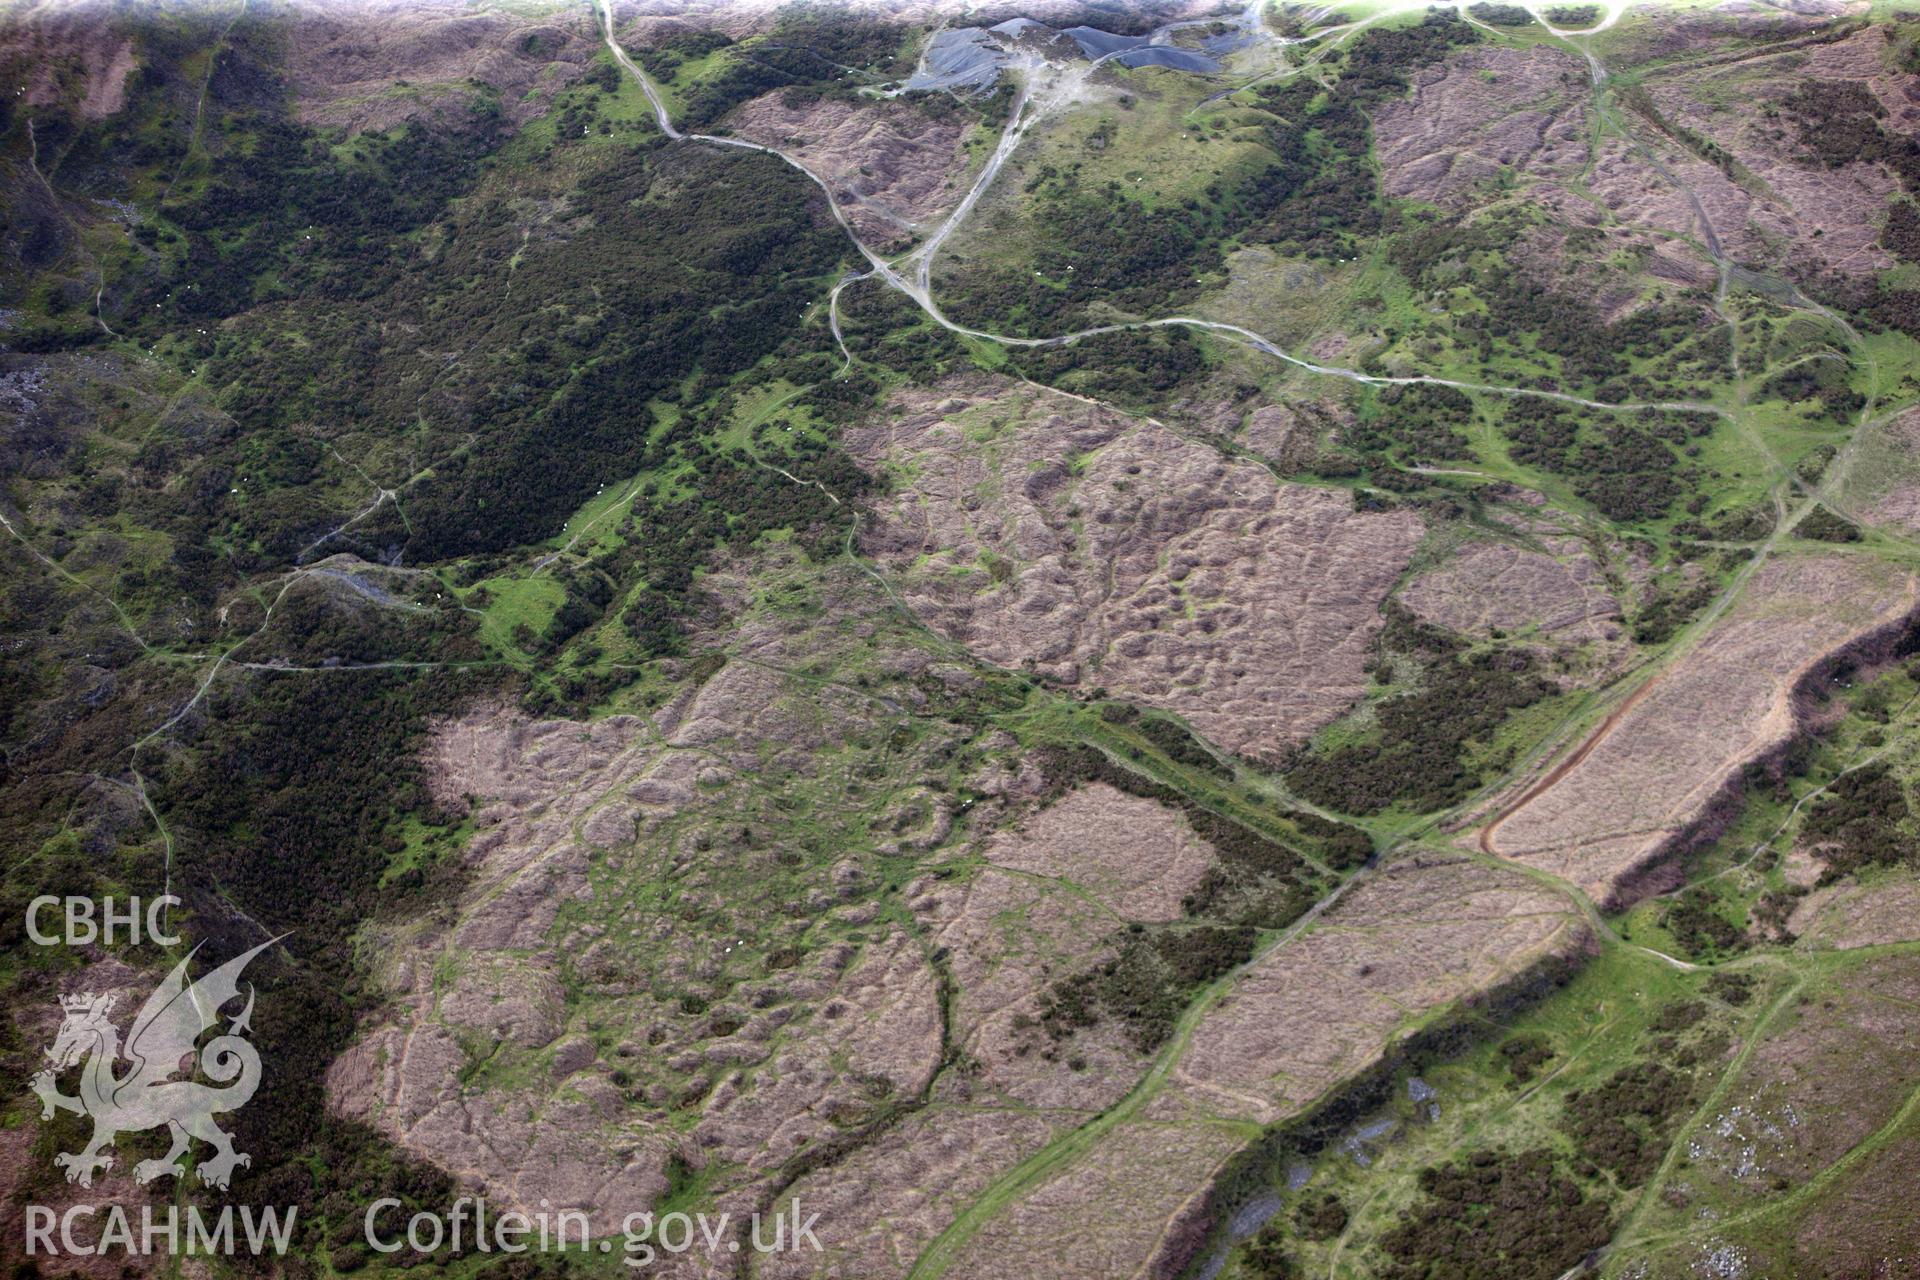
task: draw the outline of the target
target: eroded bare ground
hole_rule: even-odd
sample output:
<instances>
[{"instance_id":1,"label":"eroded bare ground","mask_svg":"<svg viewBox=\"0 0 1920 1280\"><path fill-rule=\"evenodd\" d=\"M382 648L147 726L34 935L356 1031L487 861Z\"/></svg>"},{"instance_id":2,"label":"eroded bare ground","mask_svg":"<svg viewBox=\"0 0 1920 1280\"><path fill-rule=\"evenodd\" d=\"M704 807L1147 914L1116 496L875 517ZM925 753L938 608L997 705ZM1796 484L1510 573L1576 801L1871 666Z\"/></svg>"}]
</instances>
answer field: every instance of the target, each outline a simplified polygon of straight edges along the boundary
<instances>
[{"instance_id":1,"label":"eroded bare ground","mask_svg":"<svg viewBox=\"0 0 1920 1280\"><path fill-rule=\"evenodd\" d=\"M971 1280L1053 1277L1071 1280L1154 1274L1179 1251L1189 1228L1185 1216L1205 1199L1205 1189L1227 1159L1246 1142L1245 1131L1217 1123L1187 1106L1178 1095L1164 1093L1140 1116L1115 1127L1095 1149L1003 1211L956 1262L949 1274Z\"/></svg>"},{"instance_id":2,"label":"eroded bare ground","mask_svg":"<svg viewBox=\"0 0 1920 1280\"><path fill-rule=\"evenodd\" d=\"M1851 513L1870 523L1890 526L1894 532L1907 535L1920 534L1920 410L1910 409L1863 429L1854 439L1843 491Z\"/></svg>"},{"instance_id":3,"label":"eroded bare ground","mask_svg":"<svg viewBox=\"0 0 1920 1280\"><path fill-rule=\"evenodd\" d=\"M1914 578L1858 556L1777 557L1757 570L1734 607L1602 732L1583 757L1547 782L1503 801L1498 817L1480 832L1482 848L1569 879L1601 903L1620 904L1653 886L1644 873L1711 815L1745 765L1784 745L1795 732L1794 686L1827 657L1909 614L1916 604Z\"/></svg>"},{"instance_id":4,"label":"eroded bare ground","mask_svg":"<svg viewBox=\"0 0 1920 1280\"><path fill-rule=\"evenodd\" d=\"M83 86L79 104L82 117L97 121L120 111L126 100L127 78L137 63L134 41L83 7L50 2L12 5L0 23L0 64L15 87L8 92L30 108L58 103L67 89L62 80L75 75Z\"/></svg>"},{"instance_id":5,"label":"eroded bare ground","mask_svg":"<svg viewBox=\"0 0 1920 1280\"><path fill-rule=\"evenodd\" d=\"M1882 31L1866 30L1834 42L1810 42L1790 52L1676 70L1647 78L1651 100L1670 130L1639 122L1664 161L1698 195L1728 253L1741 260L1793 262L1809 275L1824 270L1864 276L1894 263L1878 242L1888 200L1900 188L1897 179L1879 162L1852 161L1831 168L1810 154L1784 101L1798 88L1809 85L1863 84L1886 112L1880 125L1892 133L1910 133L1920 121L1914 94L1920 78L1894 70ZM1592 178L1592 186L1622 217L1685 234L1693 218L1685 204L1646 186L1618 154L1603 157ZM1716 143L1733 161L1731 172L1683 141L1690 135Z\"/></svg>"},{"instance_id":6,"label":"eroded bare ground","mask_svg":"<svg viewBox=\"0 0 1920 1280\"><path fill-rule=\"evenodd\" d=\"M1903 950L1802 969L1803 981L1781 1004L1710 1107L1684 1136L1683 1157L1673 1164L1625 1251L1623 1274L1668 1277L1691 1275L1819 1277L1907 1275L1915 1140L1907 1115L1920 1085L1920 959Z\"/></svg>"},{"instance_id":7,"label":"eroded bare ground","mask_svg":"<svg viewBox=\"0 0 1920 1280\"><path fill-rule=\"evenodd\" d=\"M1422 70L1410 97L1389 104L1375 115L1375 133L1386 189L1399 197L1432 202L1461 213L1505 199L1521 199L1529 213L1545 212L1551 216L1524 228L1511 246L1513 264L1530 276L1592 302L1609 321L1643 303L1650 283L1682 287L1706 285L1715 278L1712 261L1680 239L1694 231L1684 193L1627 145L1609 138L1596 154L1591 144L1590 83L1587 64L1565 50L1544 46L1522 49L1494 46L1468 49ZM1626 205L1622 187L1647 208L1669 215L1663 220ZM1574 234L1604 239L1570 251L1567 238Z\"/></svg>"},{"instance_id":8,"label":"eroded bare ground","mask_svg":"<svg viewBox=\"0 0 1920 1280\"><path fill-rule=\"evenodd\" d=\"M320 127L344 127L353 132L388 129L417 117L464 120L477 84L497 89L500 111L514 125L547 111L551 96L584 73L600 44L587 15L561 6L481 9L442 0L349 0L344 3L300 3L292 9L287 64L301 120ZM381 32L377 40L367 39L369 29Z\"/></svg>"},{"instance_id":9,"label":"eroded bare ground","mask_svg":"<svg viewBox=\"0 0 1920 1280\"><path fill-rule=\"evenodd\" d=\"M1350 287L1355 268L1309 259L1281 255L1268 246L1252 245L1234 249L1226 255L1227 278L1220 290L1196 305L1196 314L1247 328L1292 351L1304 345L1317 361L1351 367L1356 361L1352 336L1341 330L1321 331L1344 288ZM1327 394L1332 388L1303 381L1289 388L1289 400Z\"/></svg>"},{"instance_id":10,"label":"eroded bare ground","mask_svg":"<svg viewBox=\"0 0 1920 1280\"><path fill-rule=\"evenodd\" d=\"M1255 965L1199 1026L1174 1079L1198 1101L1220 1113L1267 1124L1297 1110L1379 1057L1393 1029L1424 1012L1485 991L1554 950L1572 948L1579 932L1566 898L1515 873L1456 857L1419 855L1364 882L1343 898L1314 931Z\"/></svg>"},{"instance_id":11,"label":"eroded bare ground","mask_svg":"<svg viewBox=\"0 0 1920 1280\"><path fill-rule=\"evenodd\" d=\"M1215 743L1266 760L1335 718L1365 691L1363 665L1383 600L1423 534L1420 519L1408 511L1357 515L1346 493L1283 483L1257 463L1225 458L1157 423L1136 421L1072 397L981 376L896 395L879 420L849 433L848 448L863 464L900 481L882 501L861 546L889 573L906 605L935 629L997 666L1026 666L1074 686L1100 688L1184 715Z\"/></svg>"},{"instance_id":12,"label":"eroded bare ground","mask_svg":"<svg viewBox=\"0 0 1920 1280\"><path fill-rule=\"evenodd\" d=\"M1495 629L1510 633L1536 628L1542 638L1569 643L1612 640L1619 636L1620 605L1608 589L1603 570L1580 539L1554 538L1553 554L1503 542L1473 542L1440 566L1415 578L1397 598L1419 617L1463 634L1478 635Z\"/></svg>"},{"instance_id":13,"label":"eroded bare ground","mask_svg":"<svg viewBox=\"0 0 1920 1280\"><path fill-rule=\"evenodd\" d=\"M1611 136L1590 147L1588 68L1570 53L1550 47L1470 49L1420 72L1412 95L1377 112L1374 127L1387 192L1452 208L1481 207L1511 187L1552 218L1523 232L1515 246L1515 262L1530 274L1553 280L1570 261L1585 269L1577 294L1593 298L1609 319L1639 302L1649 279L1683 287L1710 283L1715 269L1700 247L1714 244L1739 262L1789 261L1804 275L1838 272L1863 277L1894 264L1879 240L1888 200L1900 189L1896 177L1877 160L1827 165L1806 146L1788 96L1809 83L1864 86L1884 111L1880 126L1893 134L1911 132L1920 121L1916 76L1895 69L1882 31L1866 30L1836 41L1804 41L1785 51L1755 56L1740 22L1725 15L1703 22L1648 56L1690 55L1649 71L1644 92L1617 94L1616 116L1633 130L1633 141ZM1573 231L1606 237L1605 251L1563 252L1565 236Z\"/></svg>"},{"instance_id":14,"label":"eroded bare ground","mask_svg":"<svg viewBox=\"0 0 1920 1280\"><path fill-rule=\"evenodd\" d=\"M1789 931L1809 945L1842 950L1920 940L1920 883L1906 873L1888 873L1864 884L1849 881L1813 890L1795 909L1788 921Z\"/></svg>"},{"instance_id":15,"label":"eroded bare ground","mask_svg":"<svg viewBox=\"0 0 1920 1280\"><path fill-rule=\"evenodd\" d=\"M1075 1034L1068 1046L1056 1046L1036 1028L1045 986L1112 955L1111 936L1132 922L1170 919L1213 855L1173 811L1097 784L1074 791L984 842L988 864L963 883L927 877L907 887L909 908L947 958L954 989L951 1036L959 1052L958 1068L943 1075L927 1108L846 1160L800 1181L794 1192L837 1224L825 1257L763 1260L761 1275L900 1275L959 1211L998 1176L1123 1097L1147 1064L1114 1019Z\"/></svg>"},{"instance_id":16,"label":"eroded bare ground","mask_svg":"<svg viewBox=\"0 0 1920 1280\"><path fill-rule=\"evenodd\" d=\"M428 755L440 801L472 807L471 886L445 919L424 922L383 941L394 1012L335 1065L329 1085L337 1106L363 1113L407 1147L507 1201L583 1207L605 1222L663 1193L670 1152L699 1168L716 1159L741 1168L734 1185L747 1186L804 1146L926 1087L944 1054L938 975L922 941L899 924L873 922L880 851L932 847L947 835L954 809L938 761L964 746L965 730L914 716L915 677L940 678L925 658L861 621L865 581L849 570L813 595L792 587L780 612L757 610L741 620L727 660L703 680L695 672L651 715L540 722L484 706L439 726ZM670 1110L695 1107L702 1118L684 1138L665 1123ZM873 693L831 680L837 663L858 666Z\"/></svg>"},{"instance_id":17,"label":"eroded bare ground","mask_svg":"<svg viewBox=\"0 0 1920 1280\"><path fill-rule=\"evenodd\" d=\"M1256 1128L1295 1116L1341 1081L1381 1058L1399 1029L1437 1010L1473 998L1550 956L1575 954L1586 946L1585 928L1565 898L1514 872L1455 855L1418 854L1360 882L1307 933L1270 951L1247 969L1197 1026L1164 1087L1137 1115L1116 1126L1096 1146L997 1216L958 1259L951 1274L970 1277L1134 1275L1147 1266L1182 1266L1192 1245L1204 1187Z\"/></svg>"},{"instance_id":18,"label":"eroded bare ground","mask_svg":"<svg viewBox=\"0 0 1920 1280\"><path fill-rule=\"evenodd\" d=\"M666 1191L671 1160L711 1172L715 1203L744 1216L793 1179L808 1207L832 1209L834 1258L867 1276L902 1270L976 1188L1124 1095L1147 1064L1117 1018L1075 1035L1068 1052L1038 1028L1046 988L1109 957L1126 928L1173 921L1216 857L1179 812L1097 783L1061 790L1002 732L975 735L925 710L927 681L962 689L971 676L907 643L871 582L848 565L808 589L809 570L785 580L776 554L710 580L728 659L645 715L537 722L506 709L481 707L438 726L427 753L437 800L471 812L470 887L442 918L397 928L376 943L392 1005L330 1072L332 1102L503 1203L583 1208L603 1231ZM941 868L889 891L879 858L938 850ZM953 793L962 781L973 796L962 819Z\"/></svg>"},{"instance_id":19,"label":"eroded bare ground","mask_svg":"<svg viewBox=\"0 0 1920 1280\"><path fill-rule=\"evenodd\" d=\"M1461 208L1485 187L1515 175L1523 183L1566 180L1577 174L1587 160L1587 68L1579 58L1561 49L1538 46L1530 48L1490 47L1469 49L1420 70L1409 97L1388 103L1374 114L1374 131L1387 194Z\"/></svg>"},{"instance_id":20,"label":"eroded bare ground","mask_svg":"<svg viewBox=\"0 0 1920 1280\"><path fill-rule=\"evenodd\" d=\"M804 99L779 91L747 102L728 116L726 123L737 136L782 149L828 184L865 242L882 249L901 248L958 201L966 159L960 145L967 128L960 120L938 120L906 104L888 101L856 104L825 98Z\"/></svg>"}]
</instances>

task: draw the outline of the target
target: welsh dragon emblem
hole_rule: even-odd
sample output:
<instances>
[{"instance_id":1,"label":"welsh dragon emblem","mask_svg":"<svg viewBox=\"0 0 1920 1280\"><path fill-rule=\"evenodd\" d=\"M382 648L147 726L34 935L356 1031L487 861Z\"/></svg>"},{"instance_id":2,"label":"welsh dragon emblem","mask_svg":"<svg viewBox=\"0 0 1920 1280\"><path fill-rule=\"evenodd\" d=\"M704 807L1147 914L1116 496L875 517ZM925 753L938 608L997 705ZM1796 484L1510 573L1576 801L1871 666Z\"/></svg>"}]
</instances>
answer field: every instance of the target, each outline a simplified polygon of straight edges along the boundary
<instances>
[{"instance_id":1,"label":"welsh dragon emblem","mask_svg":"<svg viewBox=\"0 0 1920 1280\"><path fill-rule=\"evenodd\" d=\"M83 1151L55 1155L68 1180L89 1187L96 1172L112 1166L112 1146L119 1134L167 1126L173 1144L163 1158L139 1161L133 1172L138 1183L187 1172L184 1158L194 1137L214 1147L215 1154L197 1166L202 1182L224 1190L235 1168L251 1164L249 1155L234 1150L232 1138L214 1123L213 1114L234 1112L251 1100L261 1080L261 1061L248 1039L255 992L249 983L245 1007L198 1052L198 1069L213 1085L190 1078L199 1037L218 1022L220 1008L238 996L241 971L271 940L226 963L193 983L187 977L192 951L151 994L132 1023L124 1048L109 1016L115 997L90 993L61 997L65 1018L47 1055L50 1065L32 1077L31 1089L42 1100L44 1120L63 1110L91 1117L95 1129ZM62 1094L56 1082L59 1074L82 1063L78 1097Z\"/></svg>"}]
</instances>

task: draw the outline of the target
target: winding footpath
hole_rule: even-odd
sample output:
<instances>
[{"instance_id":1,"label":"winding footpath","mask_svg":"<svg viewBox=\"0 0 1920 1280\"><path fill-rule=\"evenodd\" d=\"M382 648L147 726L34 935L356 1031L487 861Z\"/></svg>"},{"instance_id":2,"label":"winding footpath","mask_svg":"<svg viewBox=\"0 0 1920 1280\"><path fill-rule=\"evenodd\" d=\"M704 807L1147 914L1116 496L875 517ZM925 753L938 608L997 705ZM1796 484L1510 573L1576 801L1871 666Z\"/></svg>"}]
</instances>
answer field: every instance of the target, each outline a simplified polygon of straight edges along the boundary
<instances>
[{"instance_id":1,"label":"winding footpath","mask_svg":"<svg viewBox=\"0 0 1920 1280\"><path fill-rule=\"evenodd\" d=\"M1183 315L1101 325L1044 337L1010 335L964 325L946 316L931 293L931 267L938 249L972 211L1029 131L1052 111L1072 99L1078 76L1043 97L1030 97L1023 83L995 151L958 205L924 243L907 253L898 264L885 259L863 241L826 180L781 148L726 136L684 132L675 127L662 92L616 40L609 0L594 0L605 43L620 66L634 77L644 92L661 132L671 140L695 141L772 155L807 177L824 192L831 212L869 266L869 272L841 280L830 295L830 325L835 339L847 355L836 312L839 293L854 280L877 277L913 301L937 325L960 336L1014 348L1054 348L1109 334L1175 327L1222 335L1305 372L1375 386L1434 385L1487 394L1545 399L1603 412L1671 411L1725 414L1725 410L1704 401L1608 402L1540 388L1480 383L1427 375L1372 375L1350 368L1321 363L1298 356L1257 332L1238 325Z\"/></svg>"}]
</instances>

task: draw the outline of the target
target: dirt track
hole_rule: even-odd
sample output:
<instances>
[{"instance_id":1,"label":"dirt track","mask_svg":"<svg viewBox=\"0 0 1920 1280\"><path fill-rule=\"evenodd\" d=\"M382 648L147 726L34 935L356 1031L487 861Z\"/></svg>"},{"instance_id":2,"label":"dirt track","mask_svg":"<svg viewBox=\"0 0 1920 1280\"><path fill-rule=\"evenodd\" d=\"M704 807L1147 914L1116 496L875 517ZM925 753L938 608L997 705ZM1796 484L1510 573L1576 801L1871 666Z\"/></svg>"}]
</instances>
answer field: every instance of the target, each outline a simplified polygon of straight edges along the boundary
<instances>
[{"instance_id":1,"label":"dirt track","mask_svg":"<svg viewBox=\"0 0 1920 1280\"><path fill-rule=\"evenodd\" d=\"M1599 902L1617 907L1650 884L1641 878L1673 842L1703 819L1736 782L1740 768L1785 745L1799 731L1793 703L1795 692L1820 663L1905 617L1912 609L1917 584L1911 577L1860 558L1830 554L1776 557L1756 572L1735 605L1705 628L1694 645L1614 712L1571 755L1486 825L1477 841L1484 852L1563 876Z\"/></svg>"},{"instance_id":2,"label":"dirt track","mask_svg":"<svg viewBox=\"0 0 1920 1280\"><path fill-rule=\"evenodd\" d=\"M1540 781L1529 788L1512 804L1499 811L1479 832L1477 842L1481 851L1491 856L1499 856L1492 846L1492 837L1501 824L1554 786L1579 765L1601 744L1623 718L1651 692L1661 679L1661 675L1655 675L1640 686L1618 707L1607 715L1593 733L1565 760L1551 770Z\"/></svg>"}]
</instances>

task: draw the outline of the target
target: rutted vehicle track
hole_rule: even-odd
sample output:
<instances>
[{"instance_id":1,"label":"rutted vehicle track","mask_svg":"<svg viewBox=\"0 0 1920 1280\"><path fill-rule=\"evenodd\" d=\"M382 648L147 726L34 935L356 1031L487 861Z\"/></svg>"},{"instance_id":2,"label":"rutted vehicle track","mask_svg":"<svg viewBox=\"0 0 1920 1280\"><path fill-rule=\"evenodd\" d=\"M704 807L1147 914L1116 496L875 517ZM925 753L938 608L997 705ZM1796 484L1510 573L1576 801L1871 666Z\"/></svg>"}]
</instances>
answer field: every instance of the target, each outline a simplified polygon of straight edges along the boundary
<instances>
[{"instance_id":1,"label":"rutted vehicle track","mask_svg":"<svg viewBox=\"0 0 1920 1280\"><path fill-rule=\"evenodd\" d=\"M1633 710L1654 688L1660 677L1656 674L1646 679L1587 736L1578 747L1510 804L1504 807L1480 829L1476 843L1481 852L1493 857L1499 857L1492 845L1494 834L1505 821L1551 789L1588 758L1614 730L1623 718Z\"/></svg>"}]
</instances>

